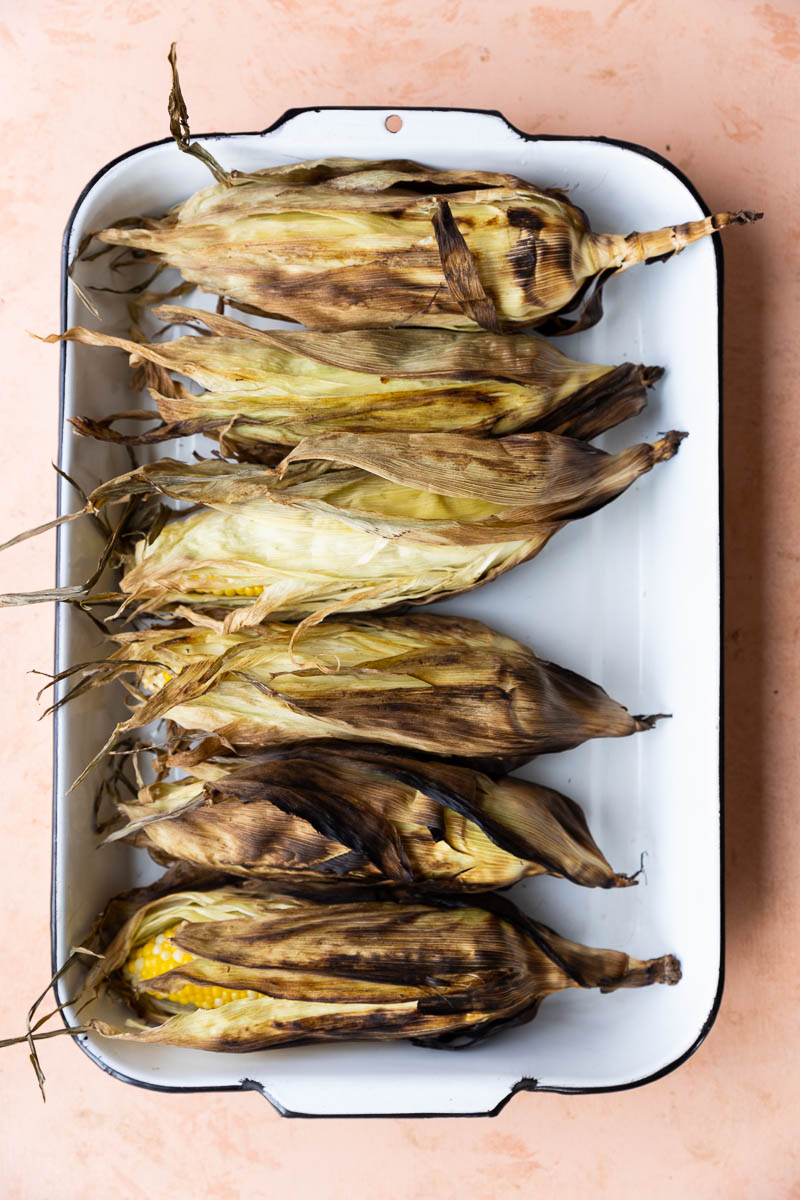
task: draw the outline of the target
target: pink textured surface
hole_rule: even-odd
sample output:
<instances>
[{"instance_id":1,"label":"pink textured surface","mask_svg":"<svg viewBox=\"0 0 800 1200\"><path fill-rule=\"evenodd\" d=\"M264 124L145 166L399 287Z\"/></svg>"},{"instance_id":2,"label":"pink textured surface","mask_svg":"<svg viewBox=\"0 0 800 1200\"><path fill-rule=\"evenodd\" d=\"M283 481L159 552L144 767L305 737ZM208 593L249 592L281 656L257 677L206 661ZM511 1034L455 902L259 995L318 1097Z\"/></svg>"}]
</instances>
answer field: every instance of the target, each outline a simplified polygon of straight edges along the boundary
<instances>
[{"instance_id":1,"label":"pink textured surface","mask_svg":"<svg viewBox=\"0 0 800 1200\"><path fill-rule=\"evenodd\" d=\"M727 238L725 314L728 971L723 1010L707 1042L681 1070L640 1091L602 1096L519 1095L495 1121L287 1122L255 1094L165 1096L131 1089L106 1077L65 1039L43 1045L49 1100L43 1107L23 1048L0 1053L4 1115L0 1125L0 1175L5 1196L164 1195L169 1187L193 1196L385 1197L559 1195L779 1198L800 1195L796 954L800 894L797 825L799 672L797 655L800 516L796 464L800 231L796 209L800 11L796 3L592 0L549 7L508 0L482 4L455 1L229 0L225 7L202 0L167 4L56 0L0 7L0 105L4 167L0 181L0 329L7 435L2 441L0 540L52 516L57 428L57 351L25 336L58 328L58 267L62 228L77 194L100 165L134 145L165 136L168 42L179 38L185 92L196 130L262 128L288 107L319 104L412 104L499 108L523 130L563 134L607 134L652 146L687 172L711 206L764 208L767 220ZM26 672L51 662L52 611L39 608L0 613L4 657L0 897L0 1034L18 1032L26 1008L49 974L50 726L37 723L36 679ZM0 590L50 585L53 543L45 537L8 553L0 559Z\"/></svg>"}]
</instances>

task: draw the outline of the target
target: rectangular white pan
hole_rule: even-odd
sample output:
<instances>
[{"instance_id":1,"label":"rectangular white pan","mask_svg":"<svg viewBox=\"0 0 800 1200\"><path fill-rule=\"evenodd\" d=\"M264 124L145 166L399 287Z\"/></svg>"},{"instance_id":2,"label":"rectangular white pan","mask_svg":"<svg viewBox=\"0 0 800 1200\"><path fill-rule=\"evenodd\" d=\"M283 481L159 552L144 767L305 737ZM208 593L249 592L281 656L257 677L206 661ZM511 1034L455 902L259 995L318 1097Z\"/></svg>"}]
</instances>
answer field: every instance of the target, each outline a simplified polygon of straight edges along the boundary
<instances>
[{"instance_id":1,"label":"rectangular white pan","mask_svg":"<svg viewBox=\"0 0 800 1200\"><path fill-rule=\"evenodd\" d=\"M681 984L606 995L574 990L548 998L535 1021L459 1054L395 1044L306 1047L244 1055L216 1054L79 1037L83 1049L105 1070L131 1083L161 1089L258 1088L284 1114L489 1114L520 1088L586 1092L635 1086L670 1071L698 1046L713 1021L720 1000L722 971L720 735L719 350L721 263L716 239L699 243L668 263L636 268L607 285L605 318L593 330L558 342L566 354L597 362L643 362L668 368L642 416L606 436L607 448L649 439L672 427L690 432L676 459L654 470L609 507L561 532L539 557L484 588L439 608L479 618L532 646L536 651L601 683L633 712L672 712L653 733L600 742L534 762L522 773L565 791L583 805L597 840L617 871L634 871L644 851L646 874L636 889L597 892L545 877L530 881L513 891L525 909L574 939L649 957L672 951L683 963ZM324 156L413 159L436 166L510 171L544 186L566 187L599 231L625 233L699 218L707 211L689 183L667 163L639 147L604 140L527 137L497 114L450 110L398 110L404 126L394 135L383 124L392 110L326 109L293 111L264 133L207 138L225 166L246 170ZM111 895L155 877L157 870L142 853L120 845L99 850L90 815L96 777L67 797L66 791L124 709L111 690L93 693L60 710L55 719L53 956L60 965ZM136 150L104 168L85 189L64 238L66 266L86 233L128 215L160 212L211 181L205 169L166 141ZM75 437L65 420L76 413L97 417L133 406L124 354L69 345L63 349L61 466L87 488L128 465L122 449ZM57 611L56 671L107 652L85 615L62 604ZM99 536L86 520L59 530L58 584L86 580L98 557ZM125 332L127 296L96 293L107 331ZM126 286L101 260L78 268L80 282ZM98 325L64 281L64 323ZM74 489L61 482L60 513L81 506ZM191 446L171 443L157 452L188 454ZM187 300L211 308L214 298L197 296ZM75 980L59 984L63 1001Z\"/></svg>"}]
</instances>

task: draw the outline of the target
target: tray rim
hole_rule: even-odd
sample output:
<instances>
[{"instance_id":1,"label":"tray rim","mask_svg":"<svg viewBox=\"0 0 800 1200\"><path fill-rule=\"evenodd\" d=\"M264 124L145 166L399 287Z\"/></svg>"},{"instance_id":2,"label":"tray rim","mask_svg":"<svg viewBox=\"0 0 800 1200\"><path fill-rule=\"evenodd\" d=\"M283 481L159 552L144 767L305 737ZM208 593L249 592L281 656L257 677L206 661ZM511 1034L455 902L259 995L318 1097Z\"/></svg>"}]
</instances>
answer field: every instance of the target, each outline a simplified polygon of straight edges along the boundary
<instances>
[{"instance_id":1,"label":"tray rim","mask_svg":"<svg viewBox=\"0 0 800 1200\"><path fill-rule=\"evenodd\" d=\"M244 1077L235 1085L165 1085L134 1078L110 1066L94 1052L89 1043L74 1035L72 1039L103 1072L121 1082L153 1092L175 1093L256 1092L264 1097L281 1117L312 1120L472 1118L498 1116L515 1095L524 1092L588 1095L624 1092L649 1085L674 1072L698 1051L716 1021L721 1006L726 972L725 883L725 738L725 666L724 643L725 600L724 487L723 325L724 317L724 255L719 234L711 236L715 256L718 378L718 474L717 535L719 554L719 717L718 754L720 877L720 937L717 987L713 1002L695 1040L681 1054L652 1074L618 1084L573 1087L540 1084L534 1077L522 1076L492 1108L473 1112L325 1113L297 1112L285 1107L258 1081ZM712 213L696 186L681 169L653 149L624 139L600 135L550 134L530 133L516 126L500 110L422 105L315 105L288 108L274 122L260 130L192 134L192 141L206 141L240 137L263 137L304 114L327 112L462 113L495 118L526 142L592 142L622 148L654 162L675 176L697 202L706 217ZM107 173L120 163L144 151L174 142L169 136L135 146L111 159L90 178L79 194L69 214L62 240L60 268L60 317L62 334L67 328L69 248L75 219L87 195ZM56 889L59 729L58 713L53 715L53 784L50 906L51 966L54 976L58 968L57 957ZM61 340L59 361L58 466L62 463L65 403L67 343ZM54 605L54 663L59 663L61 602ZM60 576L62 541L60 527L57 531L55 565L56 583ZM58 1004L56 984L52 989ZM57 502L61 492L57 484Z\"/></svg>"}]
</instances>

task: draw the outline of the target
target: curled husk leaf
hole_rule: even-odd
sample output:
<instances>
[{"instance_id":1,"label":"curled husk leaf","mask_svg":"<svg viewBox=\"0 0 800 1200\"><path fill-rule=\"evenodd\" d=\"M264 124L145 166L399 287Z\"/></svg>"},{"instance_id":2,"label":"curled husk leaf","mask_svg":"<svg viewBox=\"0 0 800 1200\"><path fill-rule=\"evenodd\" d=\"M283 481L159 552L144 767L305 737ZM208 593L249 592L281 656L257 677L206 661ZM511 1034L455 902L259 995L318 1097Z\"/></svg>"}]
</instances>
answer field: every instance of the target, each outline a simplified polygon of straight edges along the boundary
<instances>
[{"instance_id":1,"label":"curled husk leaf","mask_svg":"<svg viewBox=\"0 0 800 1200\"><path fill-rule=\"evenodd\" d=\"M277 889L337 881L389 887L411 886L464 892L508 887L525 877L546 872L591 887L628 886L630 878L615 874L591 837L583 811L575 802L549 788L516 777L494 780L474 769L385 747L332 742L245 756L215 755L178 780L155 782L117 805L126 823L106 840L127 839L162 863L183 862L240 876L268 879Z\"/></svg>"},{"instance_id":2,"label":"curled husk leaf","mask_svg":"<svg viewBox=\"0 0 800 1200\"><path fill-rule=\"evenodd\" d=\"M639 263L667 258L703 237L735 223L747 224L762 215L746 211L726 212L650 232L616 235L592 233L586 214L559 191L540 188L512 175L477 170L439 170L408 161L373 162L333 158L278 166L247 175L231 174L168 211L161 220L143 219L139 226L105 229L98 235L103 242L136 248L158 263L179 269L184 279L258 313L289 319L320 330L411 325L502 330L536 327L545 333L571 333L594 324L602 314L599 289L609 277Z\"/></svg>"},{"instance_id":3,"label":"curled husk leaf","mask_svg":"<svg viewBox=\"0 0 800 1200\"><path fill-rule=\"evenodd\" d=\"M62 337L81 344L117 347L129 352L131 366L148 368L147 381L163 422L144 432L125 434L113 427L130 412L95 420L75 417L72 424L83 434L130 444L148 444L201 432L218 439L224 454L269 463L307 436L338 430L353 432L456 432L495 437L534 428L589 440L640 411L646 402L646 388L662 375L661 369L626 363L616 368L571 361L544 340L527 336L412 329L359 330L339 332L259 330L221 315L163 305L154 315L176 324L193 325L209 336L185 336L152 345L78 327L67 331ZM199 395L171 382L168 371L184 376L205 390ZM133 419L143 421L156 415L142 410Z\"/></svg>"},{"instance_id":4,"label":"curled husk leaf","mask_svg":"<svg viewBox=\"0 0 800 1200\"><path fill-rule=\"evenodd\" d=\"M108 746L134 729L165 717L187 731L215 734L222 744L245 750L278 744L330 738L358 741L377 741L498 768L519 765L537 754L569 749L591 738L624 736L652 727L653 718L634 717L599 686L570 671L538 658L530 649L474 620L418 614L396 617L333 620L308 628L293 649L294 628L274 623L225 635L212 628L176 626L116 635L119 649L79 687L86 689L117 676L135 675L138 691L148 696L114 732Z\"/></svg>"},{"instance_id":5,"label":"curled husk leaf","mask_svg":"<svg viewBox=\"0 0 800 1200\"><path fill-rule=\"evenodd\" d=\"M404 603L424 603L475 588L536 555L566 522L591 514L623 493L636 479L675 454L684 434L672 431L652 444L643 443L611 455L577 439L541 432L484 440L453 434L325 434L303 440L277 468L216 460L183 462L167 459L146 465L95 490L90 499L95 509L115 500L159 494L205 506L203 510L169 521L157 536L140 539L119 587L132 601L153 612L183 604L202 609L228 609L225 628L230 631L272 617L282 619L317 618L336 611L368 610Z\"/></svg>"},{"instance_id":6,"label":"curled husk leaf","mask_svg":"<svg viewBox=\"0 0 800 1200\"><path fill-rule=\"evenodd\" d=\"M459 1048L504 1028L531 1020L545 996L568 987L595 988L605 991L679 981L681 968L673 956L641 961L619 951L594 949L574 943L524 915L510 902L493 895L473 899L333 902L277 894L266 885L250 883L244 886L172 893L142 905L121 928L87 976L83 999L108 988L121 994L140 1019L121 1028L94 1019L87 1026L105 1036L206 1050L243 1052L314 1041L410 1038L425 1045Z\"/></svg>"}]
</instances>

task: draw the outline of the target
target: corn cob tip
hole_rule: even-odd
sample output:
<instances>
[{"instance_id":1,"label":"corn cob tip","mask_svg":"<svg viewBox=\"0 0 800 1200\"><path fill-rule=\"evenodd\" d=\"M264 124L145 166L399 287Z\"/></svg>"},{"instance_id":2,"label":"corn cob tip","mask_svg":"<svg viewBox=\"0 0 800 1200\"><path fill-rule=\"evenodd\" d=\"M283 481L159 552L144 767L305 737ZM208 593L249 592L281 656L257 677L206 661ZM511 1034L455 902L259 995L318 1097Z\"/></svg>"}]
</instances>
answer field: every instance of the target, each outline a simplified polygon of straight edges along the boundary
<instances>
[{"instance_id":1,"label":"corn cob tip","mask_svg":"<svg viewBox=\"0 0 800 1200\"><path fill-rule=\"evenodd\" d=\"M651 961L648 965L651 969L651 976L652 982L673 986L680 982L682 975L681 963L674 955L666 955Z\"/></svg>"},{"instance_id":2,"label":"corn cob tip","mask_svg":"<svg viewBox=\"0 0 800 1200\"><path fill-rule=\"evenodd\" d=\"M719 232L731 225L749 225L763 218L763 213L749 210L740 210L733 212L719 212L700 219L645 232L634 231L627 235L587 234L596 256L595 271L621 272L639 263L665 261L694 243L706 237Z\"/></svg>"},{"instance_id":3,"label":"corn cob tip","mask_svg":"<svg viewBox=\"0 0 800 1200\"><path fill-rule=\"evenodd\" d=\"M653 729L658 721L664 719L670 719L672 714L659 713L648 715L635 715L633 718L635 726L635 732L640 732L649 731Z\"/></svg>"},{"instance_id":4,"label":"corn cob tip","mask_svg":"<svg viewBox=\"0 0 800 1200\"><path fill-rule=\"evenodd\" d=\"M663 377L665 373L665 368L658 366L646 366L642 365L640 368L640 381L643 386L649 388Z\"/></svg>"},{"instance_id":5,"label":"corn cob tip","mask_svg":"<svg viewBox=\"0 0 800 1200\"><path fill-rule=\"evenodd\" d=\"M681 443L688 435L688 431L681 431L671 430L664 435L653 444L653 463L664 462L675 456Z\"/></svg>"}]
</instances>

